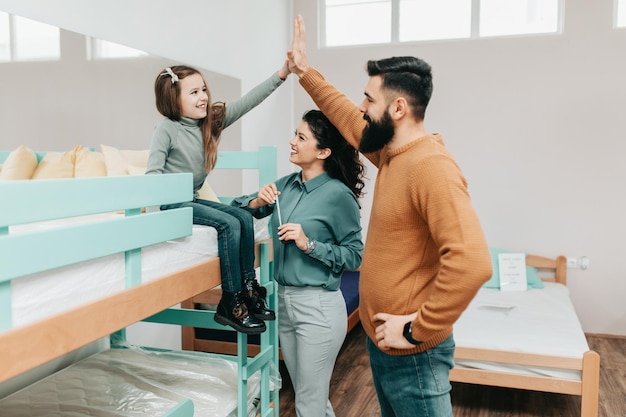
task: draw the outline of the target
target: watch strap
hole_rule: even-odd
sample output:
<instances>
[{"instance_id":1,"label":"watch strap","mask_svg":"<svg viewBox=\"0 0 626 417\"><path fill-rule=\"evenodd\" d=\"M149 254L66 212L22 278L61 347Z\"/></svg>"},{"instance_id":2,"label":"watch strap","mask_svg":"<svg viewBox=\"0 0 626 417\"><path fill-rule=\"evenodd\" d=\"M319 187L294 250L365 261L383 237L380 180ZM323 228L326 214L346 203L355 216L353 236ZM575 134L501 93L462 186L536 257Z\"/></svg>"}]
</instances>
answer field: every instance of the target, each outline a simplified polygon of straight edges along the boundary
<instances>
[{"instance_id":1,"label":"watch strap","mask_svg":"<svg viewBox=\"0 0 626 417\"><path fill-rule=\"evenodd\" d=\"M310 239L308 239L307 244L307 248L304 252L305 254L309 254L313 252L315 248L315 241Z\"/></svg>"},{"instance_id":2,"label":"watch strap","mask_svg":"<svg viewBox=\"0 0 626 417\"><path fill-rule=\"evenodd\" d=\"M422 343L422 342L413 338L412 333L412 325L413 323L414 322L410 321L405 324L404 328L403 335L407 341L414 345L418 345Z\"/></svg>"}]
</instances>

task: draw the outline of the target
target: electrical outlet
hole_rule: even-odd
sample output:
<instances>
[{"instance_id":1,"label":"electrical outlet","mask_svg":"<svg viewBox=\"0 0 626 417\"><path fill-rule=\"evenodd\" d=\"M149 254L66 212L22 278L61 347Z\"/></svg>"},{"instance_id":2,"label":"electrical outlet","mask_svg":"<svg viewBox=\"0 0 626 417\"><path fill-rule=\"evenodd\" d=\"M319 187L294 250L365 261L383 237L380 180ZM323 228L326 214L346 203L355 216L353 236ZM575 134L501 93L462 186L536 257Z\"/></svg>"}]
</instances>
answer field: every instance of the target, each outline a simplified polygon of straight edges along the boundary
<instances>
[{"instance_id":1,"label":"electrical outlet","mask_svg":"<svg viewBox=\"0 0 626 417\"><path fill-rule=\"evenodd\" d=\"M567 260L567 268L578 268L579 261L578 258L572 258L568 257Z\"/></svg>"},{"instance_id":2,"label":"electrical outlet","mask_svg":"<svg viewBox=\"0 0 626 417\"><path fill-rule=\"evenodd\" d=\"M585 256L584 256L580 258L580 268L583 270L587 270L589 267L589 259Z\"/></svg>"}]
</instances>

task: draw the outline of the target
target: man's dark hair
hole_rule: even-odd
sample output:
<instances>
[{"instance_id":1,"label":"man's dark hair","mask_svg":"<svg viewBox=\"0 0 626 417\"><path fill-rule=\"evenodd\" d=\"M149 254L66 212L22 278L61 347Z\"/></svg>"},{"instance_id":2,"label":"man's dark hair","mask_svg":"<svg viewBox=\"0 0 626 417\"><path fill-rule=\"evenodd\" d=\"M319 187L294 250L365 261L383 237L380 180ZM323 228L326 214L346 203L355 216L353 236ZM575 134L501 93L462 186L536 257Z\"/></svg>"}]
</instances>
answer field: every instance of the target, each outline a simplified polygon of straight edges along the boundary
<instances>
[{"instance_id":1,"label":"man's dark hair","mask_svg":"<svg viewBox=\"0 0 626 417\"><path fill-rule=\"evenodd\" d=\"M404 56L400 57L394 57L377 60L371 60L367 62L367 69L369 77L376 76L381 76L382 80L382 89L391 95L395 94L406 97L411 108L413 116L418 120L423 120L425 115L425 111L431 98L433 89L432 78L432 70L430 65L424 61L418 58L410 56Z\"/></svg>"}]
</instances>

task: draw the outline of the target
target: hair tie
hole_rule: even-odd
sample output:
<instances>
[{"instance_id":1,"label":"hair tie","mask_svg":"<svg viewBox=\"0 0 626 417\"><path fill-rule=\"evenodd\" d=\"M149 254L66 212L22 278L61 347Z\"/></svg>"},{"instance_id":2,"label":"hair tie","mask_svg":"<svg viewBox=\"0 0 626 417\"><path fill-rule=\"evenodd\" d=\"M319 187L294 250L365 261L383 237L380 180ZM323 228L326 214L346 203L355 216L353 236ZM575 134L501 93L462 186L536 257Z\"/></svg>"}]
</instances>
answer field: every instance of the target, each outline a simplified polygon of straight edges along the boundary
<instances>
[{"instance_id":1,"label":"hair tie","mask_svg":"<svg viewBox=\"0 0 626 417\"><path fill-rule=\"evenodd\" d=\"M165 69L166 73L165 73L160 74L163 76L168 74L171 78L172 85L179 81L179 77L174 73L170 67L168 67Z\"/></svg>"}]
</instances>

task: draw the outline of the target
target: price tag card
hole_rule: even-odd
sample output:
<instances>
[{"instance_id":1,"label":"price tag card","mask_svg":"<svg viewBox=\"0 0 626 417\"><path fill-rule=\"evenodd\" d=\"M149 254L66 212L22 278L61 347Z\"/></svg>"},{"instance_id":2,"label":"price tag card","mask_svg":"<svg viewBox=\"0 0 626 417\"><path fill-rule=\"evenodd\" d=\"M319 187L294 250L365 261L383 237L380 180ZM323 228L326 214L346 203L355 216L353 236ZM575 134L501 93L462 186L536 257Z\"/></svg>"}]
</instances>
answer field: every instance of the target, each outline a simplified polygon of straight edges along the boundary
<instances>
[{"instance_id":1,"label":"price tag card","mask_svg":"<svg viewBox=\"0 0 626 417\"><path fill-rule=\"evenodd\" d=\"M499 271L500 279L500 289L503 291L525 291L527 288L527 282L525 257L525 253L507 253L505 254L498 254Z\"/></svg>"}]
</instances>

